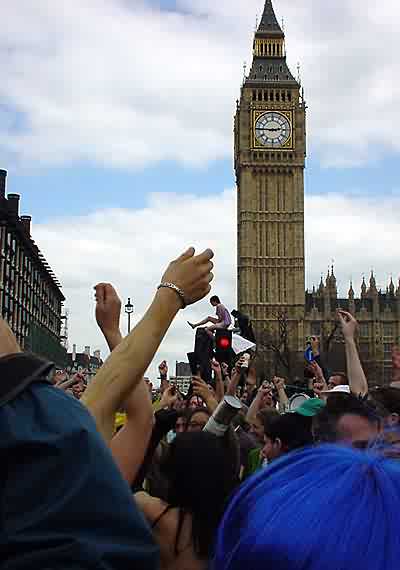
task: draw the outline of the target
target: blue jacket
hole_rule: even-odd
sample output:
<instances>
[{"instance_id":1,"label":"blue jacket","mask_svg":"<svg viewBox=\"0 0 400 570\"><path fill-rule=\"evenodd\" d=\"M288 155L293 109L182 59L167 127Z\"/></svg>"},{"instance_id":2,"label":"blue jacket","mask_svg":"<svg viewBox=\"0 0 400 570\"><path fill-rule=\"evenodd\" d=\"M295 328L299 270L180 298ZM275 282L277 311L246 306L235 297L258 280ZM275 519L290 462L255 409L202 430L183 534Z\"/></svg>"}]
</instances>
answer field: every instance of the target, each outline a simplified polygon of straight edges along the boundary
<instances>
[{"instance_id":1,"label":"blue jacket","mask_svg":"<svg viewBox=\"0 0 400 570\"><path fill-rule=\"evenodd\" d=\"M156 570L159 566L158 550L153 541L150 529L136 507L129 487L122 477L90 414L77 400L43 381L30 384L13 399L0 407L0 564L1 570L82 570L96 569L113 570Z\"/></svg>"}]
</instances>

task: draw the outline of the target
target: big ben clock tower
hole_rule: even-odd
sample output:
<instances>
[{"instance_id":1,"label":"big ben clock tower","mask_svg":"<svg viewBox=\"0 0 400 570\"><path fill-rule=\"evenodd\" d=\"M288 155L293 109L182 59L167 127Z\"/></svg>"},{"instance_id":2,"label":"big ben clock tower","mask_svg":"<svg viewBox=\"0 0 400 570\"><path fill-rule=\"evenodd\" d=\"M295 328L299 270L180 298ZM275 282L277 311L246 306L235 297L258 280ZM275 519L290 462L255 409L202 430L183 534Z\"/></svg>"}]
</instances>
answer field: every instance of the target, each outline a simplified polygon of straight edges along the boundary
<instances>
[{"instance_id":1,"label":"big ben clock tower","mask_svg":"<svg viewBox=\"0 0 400 570\"><path fill-rule=\"evenodd\" d=\"M290 328L290 349L296 352L304 348L305 277L304 260L304 174L306 147L305 106L299 83L290 72L286 60L284 33L277 20L271 0L266 0L263 15L255 35L252 67L243 84L235 118L235 165L238 193L238 298L240 310L250 315L258 338L266 331L273 331L277 321L277 315L285 315Z\"/></svg>"}]
</instances>

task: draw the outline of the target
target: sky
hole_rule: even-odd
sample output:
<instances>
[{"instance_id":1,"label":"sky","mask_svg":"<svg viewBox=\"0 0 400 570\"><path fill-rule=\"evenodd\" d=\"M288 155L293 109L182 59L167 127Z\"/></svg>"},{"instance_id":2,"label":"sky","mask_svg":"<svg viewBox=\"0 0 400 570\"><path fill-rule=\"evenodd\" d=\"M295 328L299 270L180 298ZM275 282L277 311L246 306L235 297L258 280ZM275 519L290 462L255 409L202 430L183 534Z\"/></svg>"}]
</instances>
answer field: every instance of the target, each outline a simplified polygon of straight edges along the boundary
<instances>
[{"instance_id":1,"label":"sky","mask_svg":"<svg viewBox=\"0 0 400 570\"><path fill-rule=\"evenodd\" d=\"M190 245L215 249L216 277L213 290L233 309L236 299L236 223L233 163L233 116L243 77L243 63L251 64L251 47L257 16L262 13L264 0L68 0L15 0L2 6L2 20L8 24L0 29L0 167L8 170L8 191L22 194L21 213L33 215L33 236L62 283L68 309L70 345L106 350L93 318L93 285L99 281L113 282L125 303L129 295L135 307L134 320L139 319L148 305L166 264ZM284 19L289 65L296 76L298 63L307 101L306 238L307 287L312 287L333 261L341 293L346 294L351 278L358 292L362 278L374 268L379 286L385 288L392 274L396 281L400 275L397 252L400 195L398 182L400 98L399 36L393 23L400 17L400 5L393 0L336 0L330 3L319 0L274 0L278 20ZM193 335L185 322L210 313L207 299L179 315L156 358L169 360L171 369L193 346Z\"/></svg>"}]
</instances>

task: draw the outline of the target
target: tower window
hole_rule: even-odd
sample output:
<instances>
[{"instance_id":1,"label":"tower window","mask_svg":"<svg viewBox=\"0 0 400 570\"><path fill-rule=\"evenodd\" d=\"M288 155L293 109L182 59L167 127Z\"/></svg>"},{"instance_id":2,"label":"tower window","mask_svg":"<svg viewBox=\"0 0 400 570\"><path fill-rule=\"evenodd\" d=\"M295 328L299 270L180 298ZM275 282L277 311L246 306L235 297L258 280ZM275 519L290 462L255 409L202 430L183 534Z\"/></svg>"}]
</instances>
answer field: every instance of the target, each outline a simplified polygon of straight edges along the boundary
<instances>
[{"instance_id":1,"label":"tower window","mask_svg":"<svg viewBox=\"0 0 400 570\"><path fill-rule=\"evenodd\" d=\"M269 69L270 73L274 72L273 71L273 67L271 65Z\"/></svg>"},{"instance_id":2,"label":"tower window","mask_svg":"<svg viewBox=\"0 0 400 570\"><path fill-rule=\"evenodd\" d=\"M275 80L278 81L279 79L279 75L275 75Z\"/></svg>"},{"instance_id":3,"label":"tower window","mask_svg":"<svg viewBox=\"0 0 400 570\"><path fill-rule=\"evenodd\" d=\"M282 74L283 70L283 68L281 65L280 67L280 71Z\"/></svg>"},{"instance_id":4,"label":"tower window","mask_svg":"<svg viewBox=\"0 0 400 570\"><path fill-rule=\"evenodd\" d=\"M264 77L264 80L267 81L267 75L265 73Z\"/></svg>"},{"instance_id":5,"label":"tower window","mask_svg":"<svg viewBox=\"0 0 400 570\"><path fill-rule=\"evenodd\" d=\"M264 101L268 101L268 92L266 91L263 92L263 97Z\"/></svg>"},{"instance_id":6,"label":"tower window","mask_svg":"<svg viewBox=\"0 0 400 570\"><path fill-rule=\"evenodd\" d=\"M258 101L262 101L262 91L259 91L258 94Z\"/></svg>"},{"instance_id":7,"label":"tower window","mask_svg":"<svg viewBox=\"0 0 400 570\"><path fill-rule=\"evenodd\" d=\"M269 44L268 47L268 54L271 55L271 44Z\"/></svg>"},{"instance_id":8,"label":"tower window","mask_svg":"<svg viewBox=\"0 0 400 570\"><path fill-rule=\"evenodd\" d=\"M282 101L286 101L286 95L284 91L283 93L282 91L281 96Z\"/></svg>"},{"instance_id":9,"label":"tower window","mask_svg":"<svg viewBox=\"0 0 400 570\"><path fill-rule=\"evenodd\" d=\"M278 90L275 94L275 100L278 101L280 100L279 94Z\"/></svg>"},{"instance_id":10,"label":"tower window","mask_svg":"<svg viewBox=\"0 0 400 570\"><path fill-rule=\"evenodd\" d=\"M260 65L259 70L261 73L263 71L263 67L264 66Z\"/></svg>"},{"instance_id":11,"label":"tower window","mask_svg":"<svg viewBox=\"0 0 400 570\"><path fill-rule=\"evenodd\" d=\"M273 44L273 55L276 55L276 46L277 45Z\"/></svg>"},{"instance_id":12,"label":"tower window","mask_svg":"<svg viewBox=\"0 0 400 570\"><path fill-rule=\"evenodd\" d=\"M269 100L272 101L273 101L273 91L270 91L269 96Z\"/></svg>"},{"instance_id":13,"label":"tower window","mask_svg":"<svg viewBox=\"0 0 400 570\"><path fill-rule=\"evenodd\" d=\"M292 97L291 92L288 92L288 101L291 101L292 99Z\"/></svg>"},{"instance_id":14,"label":"tower window","mask_svg":"<svg viewBox=\"0 0 400 570\"><path fill-rule=\"evenodd\" d=\"M253 101L256 101L256 91L254 90L253 89L252 96Z\"/></svg>"}]
</instances>

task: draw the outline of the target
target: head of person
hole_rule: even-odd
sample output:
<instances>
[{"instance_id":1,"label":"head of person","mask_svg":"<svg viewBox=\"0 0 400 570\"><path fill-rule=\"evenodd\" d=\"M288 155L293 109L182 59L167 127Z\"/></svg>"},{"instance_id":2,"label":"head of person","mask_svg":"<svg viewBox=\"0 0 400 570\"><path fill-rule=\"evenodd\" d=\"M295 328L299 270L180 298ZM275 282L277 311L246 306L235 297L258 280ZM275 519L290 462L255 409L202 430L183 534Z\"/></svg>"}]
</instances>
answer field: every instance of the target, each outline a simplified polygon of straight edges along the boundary
<instances>
[{"instance_id":1,"label":"head of person","mask_svg":"<svg viewBox=\"0 0 400 570\"><path fill-rule=\"evenodd\" d=\"M398 388L390 387L380 387L370 391L370 397L372 401L379 403L383 411L384 427L400 427L400 391Z\"/></svg>"},{"instance_id":2,"label":"head of person","mask_svg":"<svg viewBox=\"0 0 400 570\"><path fill-rule=\"evenodd\" d=\"M178 417L175 424L175 430L176 434L183 433L186 431L187 427L188 414L186 413L179 413Z\"/></svg>"},{"instance_id":3,"label":"head of person","mask_svg":"<svg viewBox=\"0 0 400 570\"><path fill-rule=\"evenodd\" d=\"M378 454L364 453L350 448L331 446L321 446L307 449L285 456L242 486L228 508L218 533L215 558L211 570L230 570L275 568L281 570L335 570L347 568L365 568L369 570L398 568L399 539L396 531L400 502L400 463L386 459Z\"/></svg>"},{"instance_id":4,"label":"head of person","mask_svg":"<svg viewBox=\"0 0 400 570\"><path fill-rule=\"evenodd\" d=\"M196 555L202 559L209 559L214 544L216 531L221 520L227 501L236 486L235 469L235 460L229 448L224 443L223 439L206 432L188 432L177 436L171 445L161 468L168 482L167 503L173 507L179 508L182 518L186 512L192 514L192 533L193 543Z\"/></svg>"},{"instance_id":5,"label":"head of person","mask_svg":"<svg viewBox=\"0 0 400 570\"><path fill-rule=\"evenodd\" d=\"M270 462L290 452L313 444L313 439L311 427L312 423L311 419L296 413L288 413L274 418L268 423L266 423L265 427L264 446L262 452L263 457Z\"/></svg>"},{"instance_id":6,"label":"head of person","mask_svg":"<svg viewBox=\"0 0 400 570\"><path fill-rule=\"evenodd\" d=\"M215 295L211 297L210 300L211 305L214 307L215 307L222 303L221 302L218 296Z\"/></svg>"},{"instance_id":7,"label":"head of person","mask_svg":"<svg viewBox=\"0 0 400 570\"><path fill-rule=\"evenodd\" d=\"M239 311L237 310L232 310L231 313L232 316L236 319L241 315Z\"/></svg>"},{"instance_id":8,"label":"head of person","mask_svg":"<svg viewBox=\"0 0 400 570\"><path fill-rule=\"evenodd\" d=\"M264 408L257 413L254 421L250 425L250 432L260 445L264 444L265 431L266 427L270 425L271 420L279 417L279 413L277 411L270 408Z\"/></svg>"},{"instance_id":9,"label":"head of person","mask_svg":"<svg viewBox=\"0 0 400 570\"><path fill-rule=\"evenodd\" d=\"M186 432L197 432L202 431L207 424L211 416L210 412L205 408L197 408L192 410L188 416L187 419Z\"/></svg>"},{"instance_id":10,"label":"head of person","mask_svg":"<svg viewBox=\"0 0 400 570\"><path fill-rule=\"evenodd\" d=\"M327 383L328 387L330 390L338 386L344 385L348 386L349 382L348 378L346 374L342 372L334 372L329 378L328 382Z\"/></svg>"},{"instance_id":11,"label":"head of person","mask_svg":"<svg viewBox=\"0 0 400 570\"><path fill-rule=\"evenodd\" d=\"M364 449L379 435L381 424L379 417L374 409L351 394L337 393L329 396L325 408L314 418L313 429L315 440L319 442L339 443L359 448Z\"/></svg>"}]
</instances>

